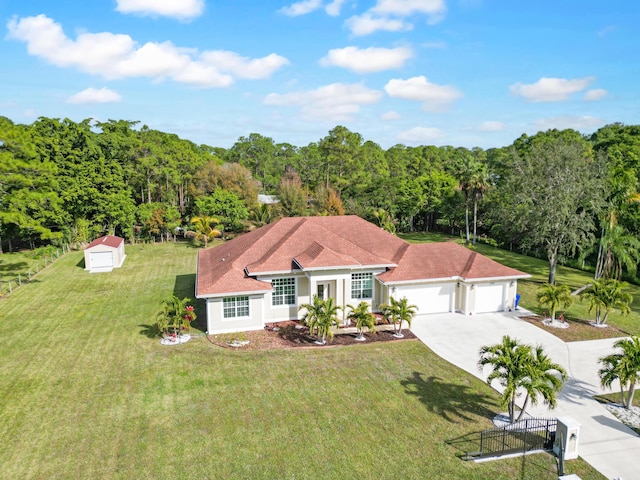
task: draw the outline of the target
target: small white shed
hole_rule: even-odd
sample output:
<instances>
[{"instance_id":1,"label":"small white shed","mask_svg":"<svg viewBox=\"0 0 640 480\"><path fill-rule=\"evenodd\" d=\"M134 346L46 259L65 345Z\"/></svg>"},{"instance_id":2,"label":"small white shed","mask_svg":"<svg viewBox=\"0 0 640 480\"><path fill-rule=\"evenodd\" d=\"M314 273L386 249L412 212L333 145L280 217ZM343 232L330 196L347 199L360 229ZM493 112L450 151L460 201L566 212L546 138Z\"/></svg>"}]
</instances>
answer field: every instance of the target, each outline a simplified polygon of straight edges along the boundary
<instances>
[{"instance_id":1,"label":"small white shed","mask_svg":"<svg viewBox=\"0 0 640 480\"><path fill-rule=\"evenodd\" d=\"M92 273L103 272L110 272L113 268L117 268L121 267L126 257L124 249L124 239L116 236L107 235L96 239L88 245L84 252L85 262L85 269Z\"/></svg>"}]
</instances>

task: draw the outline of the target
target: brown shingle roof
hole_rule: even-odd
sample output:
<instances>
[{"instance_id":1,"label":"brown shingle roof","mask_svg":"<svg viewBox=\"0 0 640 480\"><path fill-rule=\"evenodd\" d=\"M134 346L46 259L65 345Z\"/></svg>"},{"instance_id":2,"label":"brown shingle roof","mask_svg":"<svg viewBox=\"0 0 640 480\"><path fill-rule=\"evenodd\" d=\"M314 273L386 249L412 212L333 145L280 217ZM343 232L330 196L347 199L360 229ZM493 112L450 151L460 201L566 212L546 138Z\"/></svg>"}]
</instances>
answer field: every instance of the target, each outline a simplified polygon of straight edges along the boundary
<instances>
[{"instance_id":1,"label":"brown shingle roof","mask_svg":"<svg viewBox=\"0 0 640 480\"><path fill-rule=\"evenodd\" d=\"M94 247L98 245L105 245L114 248L118 248L124 241L124 239L120 237L110 235L106 235L98 238L91 242L86 248L90 248Z\"/></svg>"},{"instance_id":2,"label":"brown shingle roof","mask_svg":"<svg viewBox=\"0 0 640 480\"><path fill-rule=\"evenodd\" d=\"M525 277L529 275L506 266L456 243L450 242L422 244L410 244L396 267L377 276L385 283L399 283L420 280L430 280L452 278L464 280L507 277Z\"/></svg>"},{"instance_id":3,"label":"brown shingle roof","mask_svg":"<svg viewBox=\"0 0 640 480\"><path fill-rule=\"evenodd\" d=\"M336 217L303 217L285 218L238 237L219 246L198 252L196 296L203 296L268 291L272 288L270 283L256 280L254 276L289 272L299 269L328 269L340 267L362 268L385 267L389 270L377 276L386 283L453 277L472 278L516 277L526 274L502 265L454 243L424 244L413 245L356 216L340 216Z\"/></svg>"}]
</instances>

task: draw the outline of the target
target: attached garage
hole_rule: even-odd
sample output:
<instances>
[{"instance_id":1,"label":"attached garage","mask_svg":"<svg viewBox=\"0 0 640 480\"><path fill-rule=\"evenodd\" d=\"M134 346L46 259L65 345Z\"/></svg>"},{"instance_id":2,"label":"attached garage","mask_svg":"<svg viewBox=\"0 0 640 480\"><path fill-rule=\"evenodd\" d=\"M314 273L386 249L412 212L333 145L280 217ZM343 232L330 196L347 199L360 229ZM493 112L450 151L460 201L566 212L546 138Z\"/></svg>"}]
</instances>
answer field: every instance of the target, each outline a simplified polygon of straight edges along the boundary
<instances>
[{"instance_id":1,"label":"attached garage","mask_svg":"<svg viewBox=\"0 0 640 480\"><path fill-rule=\"evenodd\" d=\"M416 306L419 314L447 313L454 311L455 307L454 299L455 299L455 283L445 283L443 284L435 284L427 285L423 284L407 286L397 286L394 297L399 299L405 297L408 299L408 303Z\"/></svg>"},{"instance_id":2,"label":"attached garage","mask_svg":"<svg viewBox=\"0 0 640 480\"><path fill-rule=\"evenodd\" d=\"M121 267L126 256L124 252L124 239L116 236L104 236L95 240L86 248L84 253L85 261L85 269L92 273L103 272L108 272L115 268Z\"/></svg>"},{"instance_id":3,"label":"attached garage","mask_svg":"<svg viewBox=\"0 0 640 480\"><path fill-rule=\"evenodd\" d=\"M493 283L489 284L476 284L475 301L475 307L474 309L476 313L484 313L501 311L505 311L505 302L508 285L504 283Z\"/></svg>"}]
</instances>

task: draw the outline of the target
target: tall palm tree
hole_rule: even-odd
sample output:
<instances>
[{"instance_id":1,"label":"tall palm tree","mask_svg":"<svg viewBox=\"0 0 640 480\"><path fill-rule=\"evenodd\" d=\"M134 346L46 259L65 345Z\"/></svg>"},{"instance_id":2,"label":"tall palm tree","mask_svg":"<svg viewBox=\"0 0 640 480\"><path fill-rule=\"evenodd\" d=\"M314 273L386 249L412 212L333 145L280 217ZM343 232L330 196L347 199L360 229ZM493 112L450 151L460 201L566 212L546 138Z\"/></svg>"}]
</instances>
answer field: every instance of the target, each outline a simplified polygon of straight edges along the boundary
<instances>
[{"instance_id":1,"label":"tall palm tree","mask_svg":"<svg viewBox=\"0 0 640 480\"><path fill-rule=\"evenodd\" d=\"M477 217L478 203L483 197L487 189L489 188L491 179L487 165L483 163L478 162L476 169L473 173L470 184L473 197L473 239L472 243L475 245L477 241Z\"/></svg>"},{"instance_id":2,"label":"tall palm tree","mask_svg":"<svg viewBox=\"0 0 640 480\"><path fill-rule=\"evenodd\" d=\"M527 363L525 370L526 374L521 384L526 393L525 399L522 406L520 414L517 419L517 421L521 420L526 410L529 400L532 405L536 405L538 401L538 395L540 395L546 404L555 409L557 402L557 395L567 378L567 374L564 368L560 365L554 362L547 356L542 347L538 345L530 351L531 355Z\"/></svg>"},{"instance_id":3,"label":"tall palm tree","mask_svg":"<svg viewBox=\"0 0 640 480\"><path fill-rule=\"evenodd\" d=\"M544 283L537 294L537 301L542 306L547 306L550 310L552 320L555 320L555 313L560 306L566 308L570 307L573 302L570 288L565 285L553 285L548 283Z\"/></svg>"},{"instance_id":4,"label":"tall palm tree","mask_svg":"<svg viewBox=\"0 0 640 480\"><path fill-rule=\"evenodd\" d=\"M408 304L408 300L405 296L402 299L398 300L393 297L390 297L390 304L383 304L379 307L383 314L394 326L394 336L397 338L403 338L402 329L403 322L406 322L409 327L417 312L417 305Z\"/></svg>"},{"instance_id":5,"label":"tall palm tree","mask_svg":"<svg viewBox=\"0 0 640 480\"><path fill-rule=\"evenodd\" d=\"M222 234L222 228L215 228L220 225L220 220L214 217L205 216L201 217L193 217L191 222L195 229L196 233L198 239L202 239L204 242L204 246L206 249L208 241Z\"/></svg>"},{"instance_id":6,"label":"tall palm tree","mask_svg":"<svg viewBox=\"0 0 640 480\"><path fill-rule=\"evenodd\" d=\"M478 367L481 372L485 366L490 366L492 370L486 380L489 385L496 379L504 389L501 399L501 407L507 407L510 421L511 423L515 422L516 400L520 394L519 389L526 374L526 368L527 362L531 355L531 349L529 346L522 344L517 340L505 335L500 344L481 346Z\"/></svg>"},{"instance_id":7,"label":"tall palm tree","mask_svg":"<svg viewBox=\"0 0 640 480\"><path fill-rule=\"evenodd\" d=\"M617 309L624 315L628 314L631 310L630 306L633 299L632 295L623 290L629 284L613 279L601 279L595 281L585 290L581 294L582 299L588 299L589 303L588 310L590 314L595 309L596 320L596 324L601 325L605 325L610 312Z\"/></svg>"},{"instance_id":8,"label":"tall palm tree","mask_svg":"<svg viewBox=\"0 0 640 480\"><path fill-rule=\"evenodd\" d=\"M619 382L623 406L629 410L633 404L633 399L636 385L640 379L640 337L633 336L627 339L621 339L614 343L614 347L623 350L620 352L611 354L601 358L600 361L602 367L599 372L602 388L610 388L615 381ZM626 387L627 393L627 397L624 393Z\"/></svg>"},{"instance_id":9,"label":"tall palm tree","mask_svg":"<svg viewBox=\"0 0 640 480\"><path fill-rule=\"evenodd\" d=\"M364 328L367 327L369 331L375 333L375 325L376 323L374 315L369 310L369 305L366 301L361 301L356 308L348 304L350 311L347 317L350 321L354 322L358 333L356 340L361 341L365 340L363 333Z\"/></svg>"}]
</instances>

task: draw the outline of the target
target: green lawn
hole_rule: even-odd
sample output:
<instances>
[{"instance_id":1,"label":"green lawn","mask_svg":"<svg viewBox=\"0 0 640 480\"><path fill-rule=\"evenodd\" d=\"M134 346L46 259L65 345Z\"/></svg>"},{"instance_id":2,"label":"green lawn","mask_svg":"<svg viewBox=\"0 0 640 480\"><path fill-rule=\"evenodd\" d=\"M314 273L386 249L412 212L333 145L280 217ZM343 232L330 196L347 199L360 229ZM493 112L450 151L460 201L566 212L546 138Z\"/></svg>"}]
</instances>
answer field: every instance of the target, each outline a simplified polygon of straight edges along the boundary
<instances>
[{"instance_id":1,"label":"green lawn","mask_svg":"<svg viewBox=\"0 0 640 480\"><path fill-rule=\"evenodd\" d=\"M526 256L478 242L474 248L478 252L504 264L530 274L532 278L518 281L518 291L521 295L520 305L529 310L539 313L543 313L543 309L537 305L536 295L540 286L547 281L549 269L547 261ZM640 285L629 285L628 290L633 296L632 310L629 315L623 316L616 312L610 314L607 323L615 326L630 334L640 334ZM558 266L556 274L556 285L568 285L573 291L593 281L592 273L564 266ZM561 310L569 320L573 319L592 320L596 317L587 311L588 303L576 297L574 303L567 311ZM448 237L442 234L420 233L414 233L400 236L413 243L453 240L465 243L457 237ZM599 332L594 332L595 336Z\"/></svg>"},{"instance_id":2,"label":"green lawn","mask_svg":"<svg viewBox=\"0 0 640 480\"><path fill-rule=\"evenodd\" d=\"M233 479L381 479L385 478L540 479L555 478L554 458L545 454L478 464L464 462L456 456L477 447L464 441L446 442L492 426L489 419L499 410L496 393L482 382L446 363L416 340L344 347L289 351L232 351L213 346L203 335L183 345L166 347L148 335L162 299L170 294L193 296L196 250L183 244L128 246L125 266L110 273L90 274L82 269L82 252L74 252L61 258L33 281L0 302L2 331L0 346L0 479L112 478ZM567 463L567 471L579 474L584 479L604 479L581 460Z\"/></svg>"}]
</instances>

